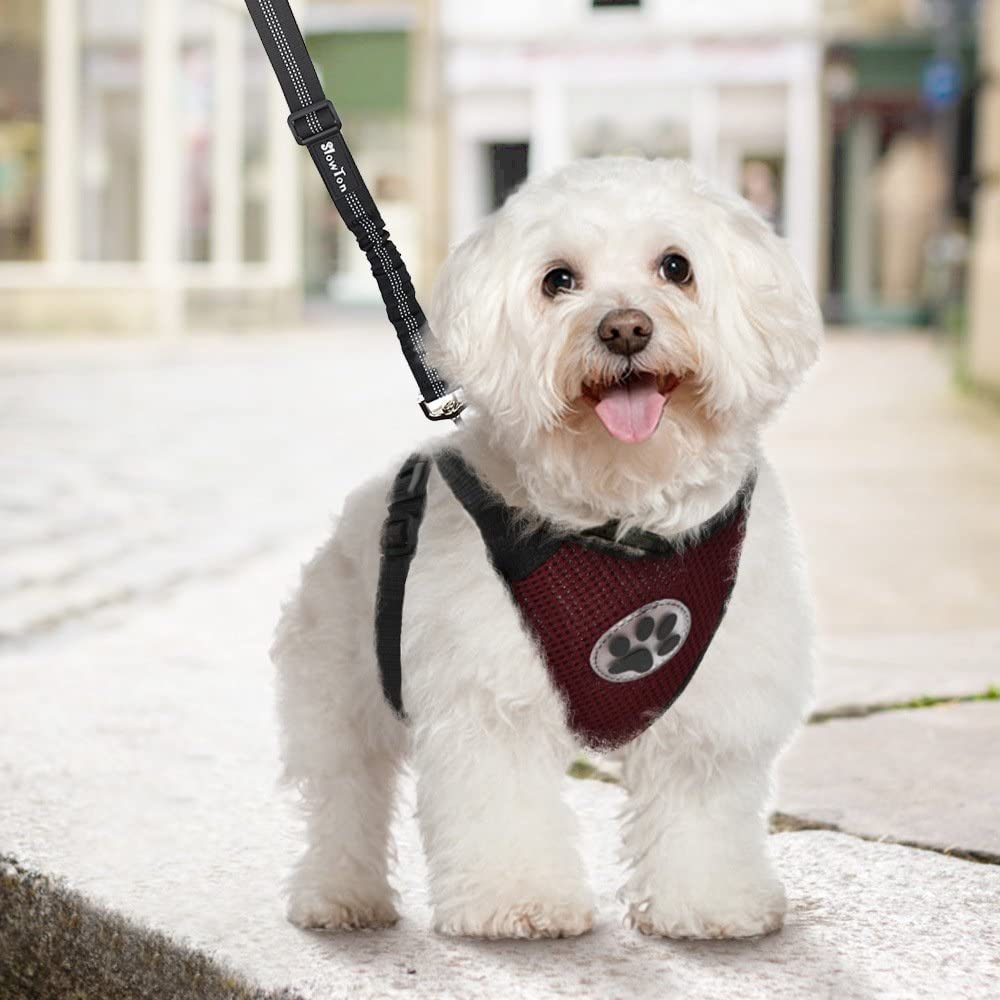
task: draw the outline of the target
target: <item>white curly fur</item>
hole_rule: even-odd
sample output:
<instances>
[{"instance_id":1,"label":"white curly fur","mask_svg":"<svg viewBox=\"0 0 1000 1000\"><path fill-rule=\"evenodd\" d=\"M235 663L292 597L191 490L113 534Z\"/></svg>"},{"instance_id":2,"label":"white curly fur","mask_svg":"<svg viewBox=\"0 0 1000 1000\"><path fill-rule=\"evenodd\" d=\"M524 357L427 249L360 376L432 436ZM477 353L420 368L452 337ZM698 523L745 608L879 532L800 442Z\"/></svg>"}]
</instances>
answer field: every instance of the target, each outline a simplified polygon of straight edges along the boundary
<instances>
[{"instance_id":1,"label":"white curly fur","mask_svg":"<svg viewBox=\"0 0 1000 1000\"><path fill-rule=\"evenodd\" d=\"M751 464L760 470L740 572L727 615L694 680L667 714L619 753L629 804L622 829L631 873L622 891L627 921L644 933L678 937L750 936L776 930L784 919L784 894L768 856L765 819L774 761L802 719L810 697L813 624L800 549L780 487L758 444L761 427L816 358L822 333L818 310L785 246L743 200L712 186L682 162L605 159L582 161L524 187L451 254L441 273L432 310L437 362L471 399L471 415L448 441L511 503L572 528L609 521L679 536L706 520L732 497ZM427 511L407 589L403 628L403 697L410 723L400 723L383 700L373 648L373 614L386 492L399 460L350 496L333 536L304 569L300 589L284 610L275 644L286 778L299 788L307 820L307 847L291 881L289 918L304 927L378 927L395 921L389 828L397 773L407 759L416 773L418 816L428 860L436 929L446 933L494 937L549 937L581 934L593 925L592 898L560 784L577 747L558 696L504 586L489 565L476 527L433 472ZM650 345L634 361L651 371L685 373L652 437L636 445L614 440L581 397L583 381L610 376L621 363L594 336L601 317L615 307L642 308L655 322ZM553 299L542 294L542 276L557 261L573 267L581 286ZM695 280L684 288L663 280L657 267L668 249L690 259Z\"/></svg>"}]
</instances>

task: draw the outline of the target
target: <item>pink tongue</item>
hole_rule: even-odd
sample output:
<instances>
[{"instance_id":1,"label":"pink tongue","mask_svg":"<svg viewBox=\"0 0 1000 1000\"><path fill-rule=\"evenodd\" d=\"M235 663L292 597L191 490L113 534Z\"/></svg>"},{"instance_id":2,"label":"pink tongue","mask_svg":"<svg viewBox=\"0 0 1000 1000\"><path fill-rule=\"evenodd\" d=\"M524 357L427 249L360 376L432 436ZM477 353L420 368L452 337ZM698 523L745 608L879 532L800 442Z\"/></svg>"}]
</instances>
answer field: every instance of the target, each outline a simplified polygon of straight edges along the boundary
<instances>
[{"instance_id":1,"label":"pink tongue","mask_svg":"<svg viewBox=\"0 0 1000 1000\"><path fill-rule=\"evenodd\" d=\"M647 440L657 428L667 398L658 391L655 375L646 374L606 389L601 400L596 406L596 413L610 434L625 443L637 443Z\"/></svg>"}]
</instances>

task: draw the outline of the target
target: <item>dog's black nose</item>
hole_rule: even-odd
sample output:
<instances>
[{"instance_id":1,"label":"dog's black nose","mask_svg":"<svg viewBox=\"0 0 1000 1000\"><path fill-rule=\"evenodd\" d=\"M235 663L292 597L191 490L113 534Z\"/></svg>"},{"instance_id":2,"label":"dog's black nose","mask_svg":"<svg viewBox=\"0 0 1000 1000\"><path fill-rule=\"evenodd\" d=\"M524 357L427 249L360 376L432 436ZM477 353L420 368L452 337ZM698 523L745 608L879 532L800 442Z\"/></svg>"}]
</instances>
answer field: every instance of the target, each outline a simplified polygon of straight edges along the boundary
<instances>
[{"instance_id":1,"label":"dog's black nose","mask_svg":"<svg viewBox=\"0 0 1000 1000\"><path fill-rule=\"evenodd\" d=\"M607 349L613 353L628 356L638 353L646 347L653 332L653 321L644 311L636 309L617 309L609 312L602 319L597 330L598 337Z\"/></svg>"}]
</instances>

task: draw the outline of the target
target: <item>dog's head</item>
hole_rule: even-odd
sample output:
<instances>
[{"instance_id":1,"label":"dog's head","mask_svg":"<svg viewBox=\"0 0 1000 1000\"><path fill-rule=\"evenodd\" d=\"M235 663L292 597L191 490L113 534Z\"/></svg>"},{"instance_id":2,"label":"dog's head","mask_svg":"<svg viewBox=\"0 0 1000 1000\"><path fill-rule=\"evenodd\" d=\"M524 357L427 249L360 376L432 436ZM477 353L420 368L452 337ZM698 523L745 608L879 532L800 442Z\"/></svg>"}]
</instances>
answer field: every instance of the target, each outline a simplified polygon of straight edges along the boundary
<instances>
[{"instance_id":1,"label":"dog's head","mask_svg":"<svg viewBox=\"0 0 1000 1000\"><path fill-rule=\"evenodd\" d=\"M744 200L714 188L683 162L616 158L580 161L545 179L529 182L450 255L441 272L431 312L441 366L454 382L462 384L473 407L489 415L495 434L519 448L591 452L588 462L633 464L641 452L649 459L669 448L675 457L755 427L781 403L817 355L822 326L817 306L785 245Z\"/></svg>"}]
</instances>

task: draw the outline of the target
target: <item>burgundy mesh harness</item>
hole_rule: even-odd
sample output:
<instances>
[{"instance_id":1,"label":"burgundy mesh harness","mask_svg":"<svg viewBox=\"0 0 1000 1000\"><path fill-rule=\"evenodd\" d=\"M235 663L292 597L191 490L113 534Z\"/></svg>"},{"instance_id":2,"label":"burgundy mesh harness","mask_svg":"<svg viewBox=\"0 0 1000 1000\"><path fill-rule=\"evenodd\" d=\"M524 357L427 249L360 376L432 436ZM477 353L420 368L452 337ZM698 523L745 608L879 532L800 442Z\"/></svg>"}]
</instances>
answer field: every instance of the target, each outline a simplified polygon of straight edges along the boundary
<instances>
[{"instance_id":1,"label":"burgundy mesh harness","mask_svg":"<svg viewBox=\"0 0 1000 1000\"><path fill-rule=\"evenodd\" d=\"M656 534L633 530L618 539L615 521L583 532L565 533L546 523L530 522L489 489L456 451L441 452L434 460L445 482L480 530L492 565L506 584L526 626L536 639L552 682L565 702L569 724L584 744L601 750L620 746L636 737L671 706L694 675L722 621L736 578L755 477L751 472L734 499L681 546ZM400 634L405 583L425 505L430 459L416 454L403 466L394 484L382 538L382 560L376 614L376 646L385 697L402 716Z\"/></svg>"}]
</instances>

